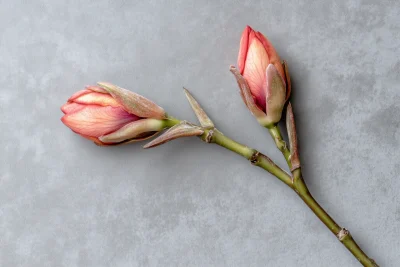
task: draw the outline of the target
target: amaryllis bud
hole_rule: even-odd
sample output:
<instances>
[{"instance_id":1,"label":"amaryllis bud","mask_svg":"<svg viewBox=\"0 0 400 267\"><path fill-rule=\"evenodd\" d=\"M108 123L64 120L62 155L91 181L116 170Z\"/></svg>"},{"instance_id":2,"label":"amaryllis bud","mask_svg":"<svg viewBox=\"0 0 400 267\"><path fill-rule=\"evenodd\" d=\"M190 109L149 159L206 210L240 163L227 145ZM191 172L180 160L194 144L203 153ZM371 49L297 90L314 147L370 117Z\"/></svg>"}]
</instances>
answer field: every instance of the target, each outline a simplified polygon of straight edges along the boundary
<instances>
[{"instance_id":1,"label":"amaryllis bud","mask_svg":"<svg viewBox=\"0 0 400 267\"><path fill-rule=\"evenodd\" d=\"M63 123L75 132L99 145L113 145L143 140L151 137L164 128L166 124L165 119L165 113L163 109L144 97L124 89L108 84L106 90L104 83L102 87L94 86L89 86L85 89L76 93L68 99L67 103L60 108L65 115L61 119Z\"/></svg>"},{"instance_id":2,"label":"amaryllis bud","mask_svg":"<svg viewBox=\"0 0 400 267\"><path fill-rule=\"evenodd\" d=\"M247 26L244 31L241 38L238 59L238 64L239 72L247 82L251 94L255 103L261 111L265 113L268 119L267 126L278 122L281 118L283 108L285 103L289 97L290 93L290 82L286 77L288 76L287 65L283 66L281 61L273 46L266 37L259 32L254 31L251 27Z\"/></svg>"}]
</instances>

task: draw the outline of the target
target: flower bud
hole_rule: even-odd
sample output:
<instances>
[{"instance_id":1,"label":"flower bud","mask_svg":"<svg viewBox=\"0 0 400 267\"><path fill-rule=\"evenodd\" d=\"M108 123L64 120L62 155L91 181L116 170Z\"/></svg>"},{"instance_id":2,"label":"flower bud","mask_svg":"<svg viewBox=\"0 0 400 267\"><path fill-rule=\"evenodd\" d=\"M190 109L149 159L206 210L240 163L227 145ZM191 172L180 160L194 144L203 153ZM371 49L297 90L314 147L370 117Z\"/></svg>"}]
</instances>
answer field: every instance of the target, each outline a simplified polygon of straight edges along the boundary
<instances>
[{"instance_id":1,"label":"flower bud","mask_svg":"<svg viewBox=\"0 0 400 267\"><path fill-rule=\"evenodd\" d=\"M61 121L73 131L88 139L93 141L98 145L113 145L143 140L151 137L160 131L165 127L165 113L163 109L144 97L137 94L110 84L102 83L103 87L93 86L89 86L70 97L67 102L60 108L64 114Z\"/></svg>"},{"instance_id":2,"label":"flower bud","mask_svg":"<svg viewBox=\"0 0 400 267\"><path fill-rule=\"evenodd\" d=\"M259 32L254 31L251 27L247 26L244 31L241 38L238 59L238 64L239 72L247 82L250 93L256 105L268 117L261 123L258 115L257 118L262 125L267 127L278 122L281 118L284 105L290 94L290 82L287 70L287 66L282 64L280 59L274 48L267 38ZM249 106L247 100L246 105Z\"/></svg>"}]
</instances>

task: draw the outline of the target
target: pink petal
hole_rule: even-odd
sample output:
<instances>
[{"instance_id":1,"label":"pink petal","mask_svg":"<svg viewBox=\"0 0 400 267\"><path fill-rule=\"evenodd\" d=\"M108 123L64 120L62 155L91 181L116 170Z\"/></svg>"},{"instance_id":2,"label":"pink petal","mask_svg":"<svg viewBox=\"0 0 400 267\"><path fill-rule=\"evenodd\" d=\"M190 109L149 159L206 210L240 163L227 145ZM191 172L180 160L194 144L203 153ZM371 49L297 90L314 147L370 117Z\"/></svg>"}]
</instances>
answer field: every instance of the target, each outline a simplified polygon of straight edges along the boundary
<instances>
[{"instance_id":1,"label":"pink petal","mask_svg":"<svg viewBox=\"0 0 400 267\"><path fill-rule=\"evenodd\" d=\"M263 45L268 55L269 59L269 64L274 64L278 71L282 76L283 77L285 77L285 73L280 59L279 56L276 51L272 44L262 33L258 32L255 32L256 36L260 41Z\"/></svg>"},{"instance_id":2,"label":"pink petal","mask_svg":"<svg viewBox=\"0 0 400 267\"><path fill-rule=\"evenodd\" d=\"M73 94L68 100L68 101L72 101L77 98L81 96L92 92L91 90L83 89L85 90L81 90Z\"/></svg>"},{"instance_id":3,"label":"pink petal","mask_svg":"<svg viewBox=\"0 0 400 267\"><path fill-rule=\"evenodd\" d=\"M94 86L92 85L90 86L86 86L86 89L96 92L108 94L108 92L104 89L98 86Z\"/></svg>"},{"instance_id":4,"label":"pink petal","mask_svg":"<svg viewBox=\"0 0 400 267\"><path fill-rule=\"evenodd\" d=\"M84 94L77 97L73 100L73 102L86 105L95 105L106 106L119 107L121 106L111 95L102 93L94 92L89 92L91 93Z\"/></svg>"},{"instance_id":5,"label":"pink petal","mask_svg":"<svg viewBox=\"0 0 400 267\"><path fill-rule=\"evenodd\" d=\"M84 108L85 106L83 105L71 102L68 102L61 107L61 111L65 114L70 114L78 111Z\"/></svg>"},{"instance_id":6,"label":"pink petal","mask_svg":"<svg viewBox=\"0 0 400 267\"><path fill-rule=\"evenodd\" d=\"M248 51L244 71L243 76L247 81L251 92L254 97L257 104L265 113L266 106L265 77L265 72L267 67L269 63L269 58L262 43L256 38L251 36L255 34L250 32L250 38L251 42Z\"/></svg>"},{"instance_id":7,"label":"pink petal","mask_svg":"<svg viewBox=\"0 0 400 267\"><path fill-rule=\"evenodd\" d=\"M262 126L266 121L267 117L264 110L263 112L256 103L255 103L253 95L251 93L248 83L245 78L241 75L235 67L231 66L230 71L232 72L236 79L240 89L240 93L243 100L246 105L250 111L257 119Z\"/></svg>"},{"instance_id":8,"label":"pink petal","mask_svg":"<svg viewBox=\"0 0 400 267\"><path fill-rule=\"evenodd\" d=\"M70 128L75 132L80 134L92 137L97 137L113 132L117 130L123 126L128 123L139 119L140 118L132 114L127 113L123 108L119 107L115 107L107 106L107 107L92 105L90 105L78 111L71 114L65 114L62 118L63 123Z\"/></svg>"},{"instance_id":9,"label":"pink petal","mask_svg":"<svg viewBox=\"0 0 400 267\"><path fill-rule=\"evenodd\" d=\"M248 47L249 39L249 33L253 31L251 27L247 25L243 32L241 37L240 44L239 52L238 57L238 68L241 74L242 74L245 66L245 62L246 60Z\"/></svg>"}]
</instances>

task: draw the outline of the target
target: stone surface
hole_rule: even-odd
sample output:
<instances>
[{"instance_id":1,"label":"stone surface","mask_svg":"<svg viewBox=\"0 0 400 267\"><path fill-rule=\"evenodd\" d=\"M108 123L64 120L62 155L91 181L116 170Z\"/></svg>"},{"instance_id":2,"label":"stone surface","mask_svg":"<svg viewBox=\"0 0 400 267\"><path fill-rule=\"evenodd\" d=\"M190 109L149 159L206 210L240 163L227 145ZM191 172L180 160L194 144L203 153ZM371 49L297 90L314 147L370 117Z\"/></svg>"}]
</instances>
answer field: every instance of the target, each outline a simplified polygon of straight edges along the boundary
<instances>
[{"instance_id":1,"label":"stone surface","mask_svg":"<svg viewBox=\"0 0 400 267\"><path fill-rule=\"evenodd\" d=\"M1 127L0 196L0 267L86 266L360 266L350 254L294 194L280 182L236 155L214 145L208 145L195 138L178 140L151 150L142 150L140 144L108 148L98 147L74 134L60 122L60 106L76 91L99 80L112 82L149 97L179 118L195 121L181 87L188 87L222 131L239 141L265 152L283 166L284 161L265 130L258 126L241 101L235 81L229 71L229 65L236 63L240 35L246 23L266 34L289 65L294 91L292 99L300 138L300 152L305 178L316 198L337 221L349 230L367 253L383 266L400 266L400 178L399 150L400 146L400 5L397 0L289 1L119 1L107 0L87 1L44 1L0 0L0 123Z\"/></svg>"}]
</instances>

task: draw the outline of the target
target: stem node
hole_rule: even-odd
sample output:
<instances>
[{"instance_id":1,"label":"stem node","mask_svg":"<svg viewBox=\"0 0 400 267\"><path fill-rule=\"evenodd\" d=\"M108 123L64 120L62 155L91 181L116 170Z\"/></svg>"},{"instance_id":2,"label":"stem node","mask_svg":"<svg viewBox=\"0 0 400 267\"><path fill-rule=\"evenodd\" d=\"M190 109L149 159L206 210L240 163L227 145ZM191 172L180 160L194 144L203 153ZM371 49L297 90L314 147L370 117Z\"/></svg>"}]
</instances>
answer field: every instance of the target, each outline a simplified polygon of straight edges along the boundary
<instances>
[{"instance_id":1,"label":"stem node","mask_svg":"<svg viewBox=\"0 0 400 267\"><path fill-rule=\"evenodd\" d=\"M346 237L350 236L350 232L345 228L342 228L337 235L337 238L341 241L343 241Z\"/></svg>"},{"instance_id":2,"label":"stem node","mask_svg":"<svg viewBox=\"0 0 400 267\"><path fill-rule=\"evenodd\" d=\"M250 161L252 165L257 165L258 161L259 161L258 158L260 154L261 153L257 151L251 156Z\"/></svg>"},{"instance_id":3,"label":"stem node","mask_svg":"<svg viewBox=\"0 0 400 267\"><path fill-rule=\"evenodd\" d=\"M297 161L295 156L294 164L292 164L292 155L283 139L278 127L275 125L269 129L270 133L277 147L282 153L285 158L292 173L290 183L287 183L300 197L309 207L315 214L330 230L338 239L358 260L363 266L370 267L376 267L378 266L374 260L368 257L355 241L348 230L339 226L317 202L312 196L307 187L302 177L300 162L297 154Z\"/></svg>"},{"instance_id":4,"label":"stem node","mask_svg":"<svg viewBox=\"0 0 400 267\"><path fill-rule=\"evenodd\" d=\"M212 141L213 136L214 132L214 129L210 129L207 134L205 138L205 142L207 143L211 143Z\"/></svg>"}]
</instances>

